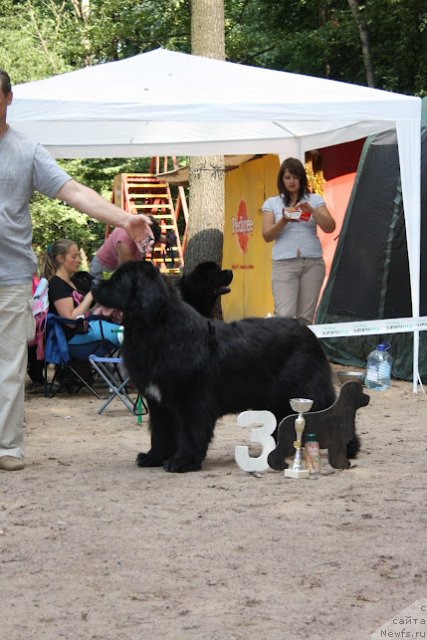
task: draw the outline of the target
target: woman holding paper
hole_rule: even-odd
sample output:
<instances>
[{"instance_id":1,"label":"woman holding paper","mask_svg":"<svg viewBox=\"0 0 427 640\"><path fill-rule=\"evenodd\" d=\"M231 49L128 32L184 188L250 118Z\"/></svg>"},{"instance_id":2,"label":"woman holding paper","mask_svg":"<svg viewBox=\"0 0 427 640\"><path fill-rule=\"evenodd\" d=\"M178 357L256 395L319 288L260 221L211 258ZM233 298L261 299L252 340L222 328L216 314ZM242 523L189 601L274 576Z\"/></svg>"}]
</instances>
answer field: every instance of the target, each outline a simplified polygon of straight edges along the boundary
<instances>
[{"instance_id":1,"label":"woman holding paper","mask_svg":"<svg viewBox=\"0 0 427 640\"><path fill-rule=\"evenodd\" d=\"M276 316L297 317L307 324L312 324L319 294L325 274L325 268L320 241L317 235L317 225L326 233L332 233L335 229L335 223L326 206L322 196L310 193L305 168L298 159L288 158L282 163L277 176L278 195L268 198L262 206L263 218L262 234L265 242L274 242L272 254L272 287Z\"/></svg>"}]
</instances>

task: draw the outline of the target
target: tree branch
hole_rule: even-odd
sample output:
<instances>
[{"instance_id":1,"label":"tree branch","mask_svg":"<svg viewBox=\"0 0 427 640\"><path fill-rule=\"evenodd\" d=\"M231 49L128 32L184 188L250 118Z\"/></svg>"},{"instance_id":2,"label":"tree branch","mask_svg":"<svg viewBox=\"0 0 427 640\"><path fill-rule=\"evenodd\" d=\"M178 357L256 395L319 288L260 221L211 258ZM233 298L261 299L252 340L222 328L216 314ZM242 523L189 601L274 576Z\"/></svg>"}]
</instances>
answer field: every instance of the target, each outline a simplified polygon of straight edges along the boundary
<instances>
[{"instance_id":1,"label":"tree branch","mask_svg":"<svg viewBox=\"0 0 427 640\"><path fill-rule=\"evenodd\" d=\"M29 0L29 4L28 2L30 17L35 29L35 33L47 58L52 66L54 72L57 72L58 70L54 57L50 53L49 49L45 40L38 25L33 5L31 0Z\"/></svg>"}]
</instances>

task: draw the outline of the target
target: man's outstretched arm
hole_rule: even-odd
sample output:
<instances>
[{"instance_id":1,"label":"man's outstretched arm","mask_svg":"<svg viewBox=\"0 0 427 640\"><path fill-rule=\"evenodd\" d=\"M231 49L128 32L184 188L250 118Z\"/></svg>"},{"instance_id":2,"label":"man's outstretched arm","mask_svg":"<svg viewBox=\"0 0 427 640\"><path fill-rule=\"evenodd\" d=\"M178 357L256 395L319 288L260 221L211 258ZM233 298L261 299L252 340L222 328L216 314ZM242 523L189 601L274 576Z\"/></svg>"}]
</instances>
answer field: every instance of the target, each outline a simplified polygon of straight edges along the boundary
<instances>
[{"instance_id":1,"label":"man's outstretched arm","mask_svg":"<svg viewBox=\"0 0 427 640\"><path fill-rule=\"evenodd\" d=\"M152 235L150 227L151 223L150 219L144 214L131 214L121 209L115 205L109 202L92 189L74 180L68 180L55 195L55 197L91 217L102 222L115 226L124 228L137 245L142 245L147 238Z\"/></svg>"}]
</instances>

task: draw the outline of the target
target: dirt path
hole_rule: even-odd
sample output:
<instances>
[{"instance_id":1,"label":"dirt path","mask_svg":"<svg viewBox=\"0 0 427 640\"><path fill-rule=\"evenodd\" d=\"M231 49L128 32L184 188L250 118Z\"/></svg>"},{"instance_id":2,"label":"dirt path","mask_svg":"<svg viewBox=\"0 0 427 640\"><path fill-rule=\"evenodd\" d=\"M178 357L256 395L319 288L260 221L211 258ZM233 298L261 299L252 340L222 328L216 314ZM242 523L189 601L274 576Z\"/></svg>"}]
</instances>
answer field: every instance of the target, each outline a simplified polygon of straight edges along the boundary
<instances>
[{"instance_id":1,"label":"dirt path","mask_svg":"<svg viewBox=\"0 0 427 640\"><path fill-rule=\"evenodd\" d=\"M358 412L358 427L363 449L353 468L314 480L285 480L282 473L270 471L257 478L242 472L233 459L236 444L249 444L249 433L236 427L234 415L221 420L202 472L177 475L158 469L139 469L134 464L136 453L149 447L146 423L140 426L116 399L104 416L97 416L98 401L82 392L76 396L63 395L50 399L28 393L26 438L27 466L23 472L0 472L1 636L2 640L161 640L290 640L362 640L414 601L427 596L426 535L426 462L427 396L413 394L411 383L393 381L390 391L372 392L370 405Z\"/></svg>"}]
</instances>

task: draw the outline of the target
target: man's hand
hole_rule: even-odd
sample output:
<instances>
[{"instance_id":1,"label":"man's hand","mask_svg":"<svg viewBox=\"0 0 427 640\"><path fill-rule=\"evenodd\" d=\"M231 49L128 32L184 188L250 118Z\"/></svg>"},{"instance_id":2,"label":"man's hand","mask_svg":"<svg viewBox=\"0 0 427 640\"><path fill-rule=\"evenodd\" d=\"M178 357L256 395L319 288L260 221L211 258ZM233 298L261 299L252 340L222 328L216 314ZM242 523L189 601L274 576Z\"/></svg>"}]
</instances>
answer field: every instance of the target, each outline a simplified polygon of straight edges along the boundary
<instances>
[{"instance_id":1,"label":"man's hand","mask_svg":"<svg viewBox=\"0 0 427 640\"><path fill-rule=\"evenodd\" d=\"M124 227L124 228L143 254L154 244L154 237L151 228L151 221L149 217L143 214L131 214L129 218Z\"/></svg>"}]
</instances>

